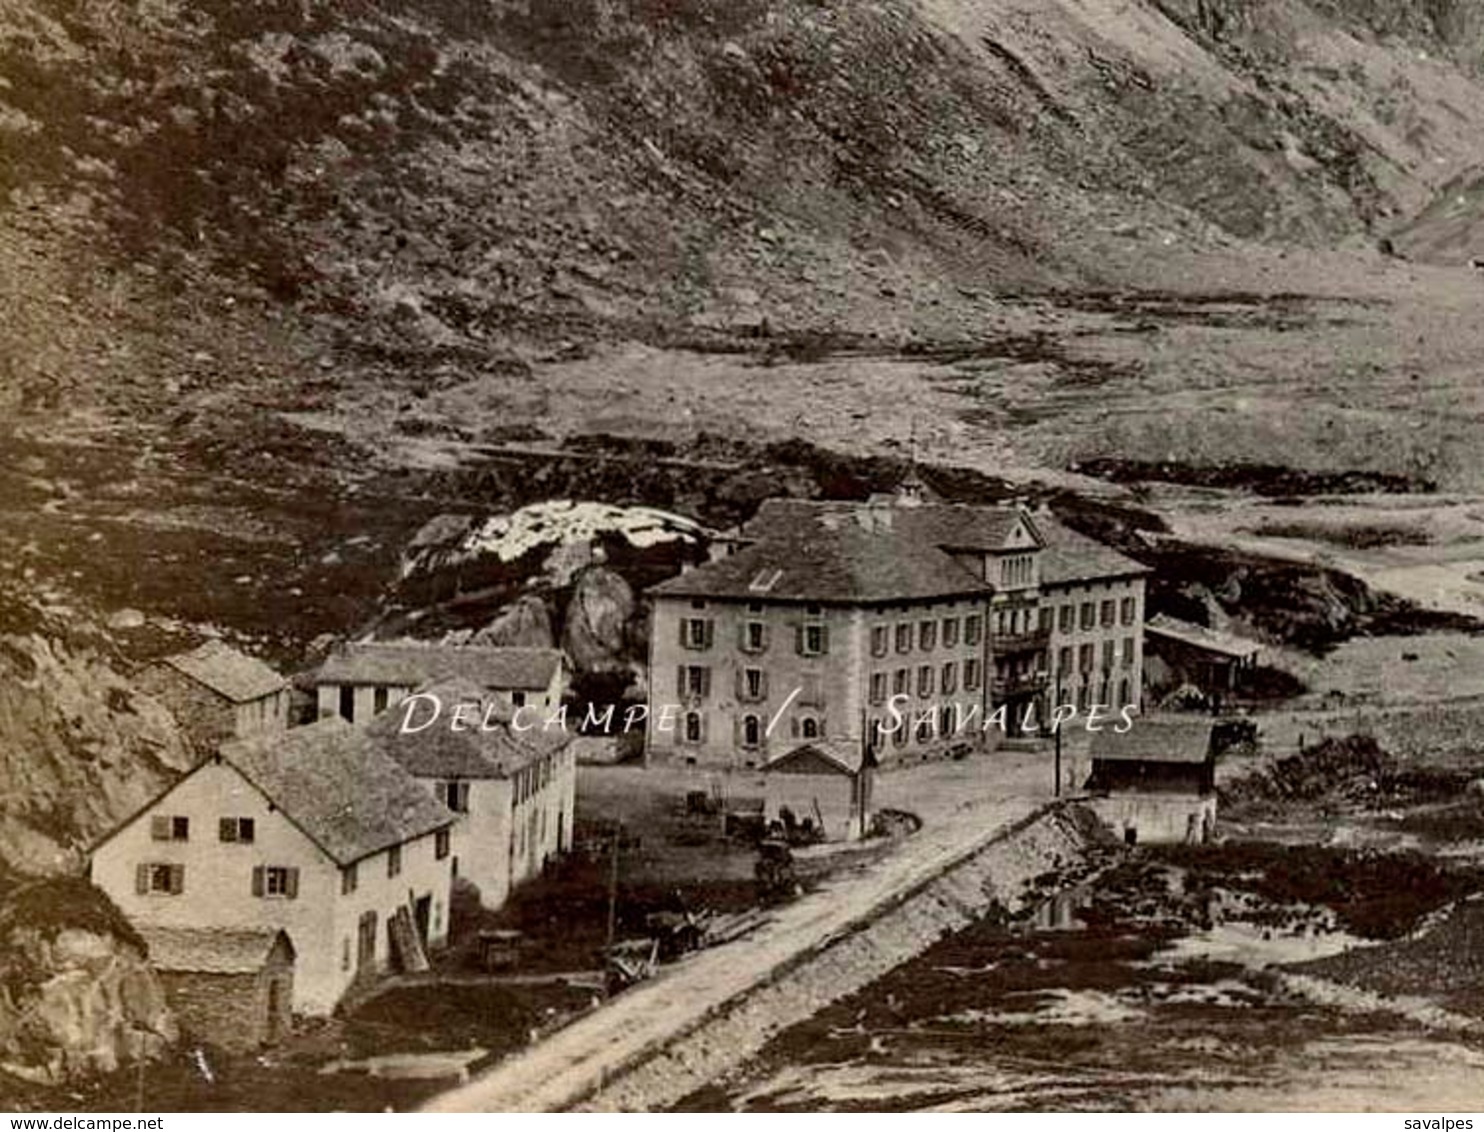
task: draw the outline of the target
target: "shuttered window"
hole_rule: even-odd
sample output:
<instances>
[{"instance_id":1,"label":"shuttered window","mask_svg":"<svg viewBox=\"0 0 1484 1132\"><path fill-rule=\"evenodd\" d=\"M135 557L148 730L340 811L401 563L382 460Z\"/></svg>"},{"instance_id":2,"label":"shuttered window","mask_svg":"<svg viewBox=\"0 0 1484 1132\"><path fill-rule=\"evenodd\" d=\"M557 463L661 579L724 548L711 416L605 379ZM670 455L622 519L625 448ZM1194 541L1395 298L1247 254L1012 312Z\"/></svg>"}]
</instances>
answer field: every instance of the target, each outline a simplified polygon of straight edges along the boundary
<instances>
[{"instance_id":1,"label":"shuttered window","mask_svg":"<svg viewBox=\"0 0 1484 1132\"><path fill-rule=\"evenodd\" d=\"M258 898L297 899L299 883L299 871L298 867L276 866L258 866L253 869L252 878L252 894Z\"/></svg>"},{"instance_id":2,"label":"shuttered window","mask_svg":"<svg viewBox=\"0 0 1484 1132\"><path fill-rule=\"evenodd\" d=\"M680 642L683 647L695 650L705 650L711 648L714 634L714 623L711 619L699 618L681 618L680 623Z\"/></svg>"},{"instance_id":3,"label":"shuttered window","mask_svg":"<svg viewBox=\"0 0 1484 1132\"><path fill-rule=\"evenodd\" d=\"M828 627L821 623L806 623L796 627L796 651L802 656L818 656L828 653L829 647Z\"/></svg>"},{"instance_id":4,"label":"shuttered window","mask_svg":"<svg viewBox=\"0 0 1484 1132\"><path fill-rule=\"evenodd\" d=\"M189 839L189 818L184 816L154 815L151 819L151 835L153 840L160 841L185 841Z\"/></svg>"},{"instance_id":5,"label":"shuttered window","mask_svg":"<svg viewBox=\"0 0 1484 1132\"><path fill-rule=\"evenodd\" d=\"M255 821L251 818L225 817L219 820L219 841L229 843L253 843L255 839Z\"/></svg>"},{"instance_id":6,"label":"shuttered window","mask_svg":"<svg viewBox=\"0 0 1484 1132\"><path fill-rule=\"evenodd\" d=\"M184 892L185 866L181 864L157 863L140 863L136 868L136 892L141 895L151 894L162 895L178 895Z\"/></svg>"}]
</instances>

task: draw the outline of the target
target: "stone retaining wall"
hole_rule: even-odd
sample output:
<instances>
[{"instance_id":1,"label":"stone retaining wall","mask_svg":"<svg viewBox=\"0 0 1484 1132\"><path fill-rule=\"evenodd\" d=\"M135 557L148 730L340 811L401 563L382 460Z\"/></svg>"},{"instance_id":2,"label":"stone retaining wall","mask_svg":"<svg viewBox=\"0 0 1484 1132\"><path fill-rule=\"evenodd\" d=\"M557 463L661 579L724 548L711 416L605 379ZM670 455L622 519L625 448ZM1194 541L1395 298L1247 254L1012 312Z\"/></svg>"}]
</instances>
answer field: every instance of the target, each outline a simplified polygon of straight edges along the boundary
<instances>
[{"instance_id":1,"label":"stone retaining wall","mask_svg":"<svg viewBox=\"0 0 1484 1132\"><path fill-rule=\"evenodd\" d=\"M1041 811L937 876L871 911L844 931L779 967L767 980L700 1019L694 1026L641 1053L615 1078L575 1099L572 1108L584 1111L652 1111L670 1106L692 1091L739 1067L779 1032L802 1021L913 958L946 935L964 928L995 909L1015 914L1047 896L1048 875L1074 873L1086 868L1089 847L1105 837L1088 810L1066 803Z\"/></svg>"}]
</instances>

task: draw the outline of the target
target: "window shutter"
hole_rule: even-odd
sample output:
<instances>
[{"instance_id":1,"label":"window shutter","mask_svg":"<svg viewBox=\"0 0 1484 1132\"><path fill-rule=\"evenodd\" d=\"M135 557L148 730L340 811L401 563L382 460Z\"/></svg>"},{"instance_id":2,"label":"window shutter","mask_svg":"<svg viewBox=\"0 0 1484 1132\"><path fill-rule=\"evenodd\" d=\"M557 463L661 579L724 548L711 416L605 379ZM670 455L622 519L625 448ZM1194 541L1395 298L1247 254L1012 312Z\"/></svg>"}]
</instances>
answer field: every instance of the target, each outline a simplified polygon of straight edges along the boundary
<instances>
[{"instance_id":1,"label":"window shutter","mask_svg":"<svg viewBox=\"0 0 1484 1132\"><path fill-rule=\"evenodd\" d=\"M676 686L677 696L683 700L686 695L686 676L685 665L677 666L677 679Z\"/></svg>"},{"instance_id":2,"label":"window shutter","mask_svg":"<svg viewBox=\"0 0 1484 1132\"><path fill-rule=\"evenodd\" d=\"M299 867L291 867L286 870L286 896L290 899L296 899L298 894L299 878Z\"/></svg>"},{"instance_id":3,"label":"window shutter","mask_svg":"<svg viewBox=\"0 0 1484 1132\"><path fill-rule=\"evenodd\" d=\"M682 647L689 647L688 624L689 618L679 618L679 639Z\"/></svg>"},{"instance_id":4,"label":"window shutter","mask_svg":"<svg viewBox=\"0 0 1484 1132\"><path fill-rule=\"evenodd\" d=\"M762 671L760 679L760 698L766 700L768 696L768 675L766 671Z\"/></svg>"},{"instance_id":5,"label":"window shutter","mask_svg":"<svg viewBox=\"0 0 1484 1132\"><path fill-rule=\"evenodd\" d=\"M154 815L151 819L151 836L154 841L170 841L172 827L171 818L166 815Z\"/></svg>"},{"instance_id":6,"label":"window shutter","mask_svg":"<svg viewBox=\"0 0 1484 1132\"><path fill-rule=\"evenodd\" d=\"M704 622L704 643L706 648L709 649L713 646L715 621L707 618Z\"/></svg>"},{"instance_id":7,"label":"window shutter","mask_svg":"<svg viewBox=\"0 0 1484 1132\"><path fill-rule=\"evenodd\" d=\"M795 627L795 641L796 653L803 656L805 652L805 633L803 624L797 624Z\"/></svg>"},{"instance_id":8,"label":"window shutter","mask_svg":"<svg viewBox=\"0 0 1484 1132\"><path fill-rule=\"evenodd\" d=\"M257 866L252 869L251 891L253 896L258 897L263 897L265 890L265 868L262 866Z\"/></svg>"},{"instance_id":9,"label":"window shutter","mask_svg":"<svg viewBox=\"0 0 1484 1132\"><path fill-rule=\"evenodd\" d=\"M136 893L142 895L147 894L149 890L150 870L150 866L146 863L141 863L136 866Z\"/></svg>"},{"instance_id":10,"label":"window shutter","mask_svg":"<svg viewBox=\"0 0 1484 1132\"><path fill-rule=\"evenodd\" d=\"M749 628L749 622L744 620L739 624L738 643L739 650L745 652L750 651L748 638Z\"/></svg>"},{"instance_id":11,"label":"window shutter","mask_svg":"<svg viewBox=\"0 0 1484 1132\"><path fill-rule=\"evenodd\" d=\"M236 819L230 818L220 818L219 823L219 840L223 842L234 842L238 840L237 834L238 828Z\"/></svg>"},{"instance_id":12,"label":"window shutter","mask_svg":"<svg viewBox=\"0 0 1484 1132\"><path fill-rule=\"evenodd\" d=\"M708 740L709 722L708 713L700 713L700 740L703 744Z\"/></svg>"},{"instance_id":13,"label":"window shutter","mask_svg":"<svg viewBox=\"0 0 1484 1132\"><path fill-rule=\"evenodd\" d=\"M184 882L185 866L182 864L175 864L170 866L170 889L171 894L182 894L184 887Z\"/></svg>"},{"instance_id":14,"label":"window shutter","mask_svg":"<svg viewBox=\"0 0 1484 1132\"><path fill-rule=\"evenodd\" d=\"M733 742L734 746L742 747L745 736L743 725L743 720L741 716L733 716L733 729L734 733Z\"/></svg>"},{"instance_id":15,"label":"window shutter","mask_svg":"<svg viewBox=\"0 0 1484 1132\"><path fill-rule=\"evenodd\" d=\"M702 669L702 673L701 694L703 698L709 697L711 690L711 669L707 667Z\"/></svg>"},{"instance_id":16,"label":"window shutter","mask_svg":"<svg viewBox=\"0 0 1484 1132\"><path fill-rule=\"evenodd\" d=\"M738 668L735 673L735 697L740 701L744 701L747 699L746 676L746 669Z\"/></svg>"},{"instance_id":17,"label":"window shutter","mask_svg":"<svg viewBox=\"0 0 1484 1132\"><path fill-rule=\"evenodd\" d=\"M820 654L826 654L829 652L829 625L820 625Z\"/></svg>"}]
</instances>

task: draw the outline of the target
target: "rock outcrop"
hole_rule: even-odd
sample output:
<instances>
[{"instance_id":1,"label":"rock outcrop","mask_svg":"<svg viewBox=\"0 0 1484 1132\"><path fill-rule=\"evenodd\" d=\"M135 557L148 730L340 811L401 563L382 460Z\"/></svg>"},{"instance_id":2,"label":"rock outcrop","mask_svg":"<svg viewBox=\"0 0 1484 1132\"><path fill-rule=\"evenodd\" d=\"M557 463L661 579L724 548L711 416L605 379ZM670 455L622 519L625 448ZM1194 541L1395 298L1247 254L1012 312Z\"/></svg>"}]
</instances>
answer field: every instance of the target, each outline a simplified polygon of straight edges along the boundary
<instances>
[{"instance_id":1,"label":"rock outcrop","mask_svg":"<svg viewBox=\"0 0 1484 1132\"><path fill-rule=\"evenodd\" d=\"M25 883L0 900L0 1069L28 1080L54 1084L113 1070L141 1058L153 1059L178 1038L158 977L147 962L145 945L105 895L79 878L59 878Z\"/></svg>"},{"instance_id":2,"label":"rock outcrop","mask_svg":"<svg viewBox=\"0 0 1484 1132\"><path fill-rule=\"evenodd\" d=\"M25 873L59 873L76 869L84 847L157 793L172 777L189 766L192 758L172 716L161 704L136 691L111 655L109 639L93 622L79 615L45 611L19 596L0 594L0 779L7 787L0 799L0 862Z\"/></svg>"},{"instance_id":3,"label":"rock outcrop","mask_svg":"<svg viewBox=\"0 0 1484 1132\"><path fill-rule=\"evenodd\" d=\"M597 565L586 569L577 576L567 608L561 646L579 673L608 673L628 670L634 657L636 599L632 589L623 577L605 566Z\"/></svg>"},{"instance_id":4,"label":"rock outcrop","mask_svg":"<svg viewBox=\"0 0 1484 1132\"><path fill-rule=\"evenodd\" d=\"M535 594L526 594L503 609L488 625L472 634L469 643L484 646L553 648L555 642L550 611L545 600Z\"/></svg>"}]
</instances>

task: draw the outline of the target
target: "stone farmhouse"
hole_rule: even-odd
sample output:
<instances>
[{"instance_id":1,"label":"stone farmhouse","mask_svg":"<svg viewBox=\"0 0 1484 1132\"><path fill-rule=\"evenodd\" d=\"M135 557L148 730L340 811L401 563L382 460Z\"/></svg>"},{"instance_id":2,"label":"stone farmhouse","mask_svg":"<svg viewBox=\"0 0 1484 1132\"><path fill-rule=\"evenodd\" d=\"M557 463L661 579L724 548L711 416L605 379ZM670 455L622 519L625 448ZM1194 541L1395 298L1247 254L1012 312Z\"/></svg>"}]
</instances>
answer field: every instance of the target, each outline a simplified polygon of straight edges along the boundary
<instances>
[{"instance_id":1,"label":"stone farmhouse","mask_svg":"<svg viewBox=\"0 0 1484 1132\"><path fill-rule=\"evenodd\" d=\"M284 730L289 724L290 688L286 679L260 660L247 655L218 640L207 640L195 649L159 659L143 667L134 680L140 689L165 703L200 754L212 752L224 740Z\"/></svg>"},{"instance_id":2,"label":"stone farmhouse","mask_svg":"<svg viewBox=\"0 0 1484 1132\"><path fill-rule=\"evenodd\" d=\"M140 930L151 964L158 973L167 999L187 1040L208 1042L229 1050L247 1050L276 1043L291 1027L295 950L285 930L270 928L220 929L147 927Z\"/></svg>"},{"instance_id":3,"label":"stone farmhouse","mask_svg":"<svg viewBox=\"0 0 1484 1132\"><path fill-rule=\"evenodd\" d=\"M1141 701L1145 566L1025 508L947 505L898 496L857 503L774 500L764 504L733 552L654 587L646 750L650 759L757 768L800 742L826 740L849 749L865 738L877 761L911 761L1045 727L1056 703L1114 714Z\"/></svg>"}]
</instances>

